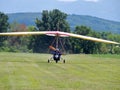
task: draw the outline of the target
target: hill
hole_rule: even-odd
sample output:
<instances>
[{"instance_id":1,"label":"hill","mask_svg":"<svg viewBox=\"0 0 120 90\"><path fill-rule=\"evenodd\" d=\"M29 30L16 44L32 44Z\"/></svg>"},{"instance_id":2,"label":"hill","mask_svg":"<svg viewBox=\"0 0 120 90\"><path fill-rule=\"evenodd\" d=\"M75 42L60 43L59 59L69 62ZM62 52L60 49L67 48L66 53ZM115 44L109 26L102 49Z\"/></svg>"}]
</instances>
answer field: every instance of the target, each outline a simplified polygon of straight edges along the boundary
<instances>
[{"instance_id":1,"label":"hill","mask_svg":"<svg viewBox=\"0 0 120 90\"><path fill-rule=\"evenodd\" d=\"M69 15L67 21L68 19L68 23L69 22L71 27L73 27L77 25L85 25L92 28L94 30L102 32L101 31L116 33L120 33L120 22L118 22L107 20L100 18L91 16L83 15Z\"/></svg>"},{"instance_id":2,"label":"hill","mask_svg":"<svg viewBox=\"0 0 120 90\"><path fill-rule=\"evenodd\" d=\"M55 62L47 63L47 59L51 56L47 54L18 53L6 53L0 52L0 57L1 55L0 62L0 89L3 90L120 90L120 71L119 73L120 67L120 59L119 61L120 56L118 55L83 55L85 54L77 55L70 55L64 56L67 60L68 61L64 64L60 62L56 64Z\"/></svg>"},{"instance_id":3,"label":"hill","mask_svg":"<svg viewBox=\"0 0 120 90\"><path fill-rule=\"evenodd\" d=\"M120 33L120 22L118 22L107 20L100 18L91 16L83 15L79 15L71 14L73 15L68 15L67 20L69 23L72 30L74 30L74 29L76 25L85 25L92 28L92 29L96 31L100 31L100 32L102 31L116 33ZM41 13L11 13L13 14L8 14L9 18L9 22L12 23L13 21L17 21L15 22L26 24L27 26L31 25L35 25L35 19L38 18L40 19L41 17Z\"/></svg>"}]
</instances>

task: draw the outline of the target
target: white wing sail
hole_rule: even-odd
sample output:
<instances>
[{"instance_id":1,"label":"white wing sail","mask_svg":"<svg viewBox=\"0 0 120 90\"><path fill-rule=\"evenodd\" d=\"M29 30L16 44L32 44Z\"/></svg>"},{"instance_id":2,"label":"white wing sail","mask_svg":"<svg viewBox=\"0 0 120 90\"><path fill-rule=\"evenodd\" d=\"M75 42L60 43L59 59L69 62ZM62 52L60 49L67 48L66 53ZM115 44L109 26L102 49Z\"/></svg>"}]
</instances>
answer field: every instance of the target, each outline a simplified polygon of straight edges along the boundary
<instances>
[{"instance_id":1,"label":"white wing sail","mask_svg":"<svg viewBox=\"0 0 120 90\"><path fill-rule=\"evenodd\" d=\"M40 31L36 32L10 32L4 33L0 33L0 36L17 36L30 35L46 35L53 36L66 37L73 37L82 39L89 40L97 42L100 42L112 44L120 44L120 43L108 40L101 39L87 36L80 35L71 33L56 31Z\"/></svg>"}]
</instances>

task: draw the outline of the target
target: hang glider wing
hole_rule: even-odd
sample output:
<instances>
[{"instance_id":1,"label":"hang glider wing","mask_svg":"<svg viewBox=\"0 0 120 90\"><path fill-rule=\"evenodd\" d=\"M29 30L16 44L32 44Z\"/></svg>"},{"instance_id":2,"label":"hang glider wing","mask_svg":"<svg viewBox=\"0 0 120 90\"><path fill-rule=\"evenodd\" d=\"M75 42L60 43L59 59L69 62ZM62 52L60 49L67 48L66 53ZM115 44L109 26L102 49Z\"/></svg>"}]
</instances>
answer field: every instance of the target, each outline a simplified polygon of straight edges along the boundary
<instances>
[{"instance_id":1,"label":"hang glider wing","mask_svg":"<svg viewBox=\"0 0 120 90\"><path fill-rule=\"evenodd\" d=\"M10 32L4 33L0 33L0 36L18 36L31 35L41 35L47 33L44 31L40 31L42 32Z\"/></svg>"},{"instance_id":2,"label":"hang glider wing","mask_svg":"<svg viewBox=\"0 0 120 90\"><path fill-rule=\"evenodd\" d=\"M89 40L97 42L100 42L112 44L120 44L120 43L108 40L101 39L87 36L80 35L71 33L56 31L40 31L36 32L10 32L4 33L0 33L0 36L17 36L30 35L44 35L53 36L66 37L73 37L82 39Z\"/></svg>"},{"instance_id":3,"label":"hang glider wing","mask_svg":"<svg viewBox=\"0 0 120 90\"><path fill-rule=\"evenodd\" d=\"M120 44L120 43L108 40L101 39L87 36L80 35L71 33L64 32L56 31L50 31L49 33L48 31L46 35L55 36L68 37L70 36L71 37L79 38L93 41L98 42L108 43L113 44Z\"/></svg>"},{"instance_id":4,"label":"hang glider wing","mask_svg":"<svg viewBox=\"0 0 120 90\"><path fill-rule=\"evenodd\" d=\"M79 38L87 40L91 40L92 41L105 43L112 44L120 44L120 43L108 40L101 39L88 36L85 36L76 34L70 33L65 33L72 37Z\"/></svg>"},{"instance_id":5,"label":"hang glider wing","mask_svg":"<svg viewBox=\"0 0 120 90\"><path fill-rule=\"evenodd\" d=\"M37 31L39 32L35 31L37 32L10 32L4 33L0 33L0 36L18 36L31 35L43 35L44 34L50 36L55 36L64 37L68 37L69 35L63 32L57 31Z\"/></svg>"},{"instance_id":6,"label":"hang glider wing","mask_svg":"<svg viewBox=\"0 0 120 90\"><path fill-rule=\"evenodd\" d=\"M71 33L64 32L56 31L50 31L52 32L47 32L47 35L54 36L68 37L72 37L79 38L87 40L95 41L96 42L100 42L112 44L120 44L120 43L108 40L101 39L87 36L80 35Z\"/></svg>"}]
</instances>

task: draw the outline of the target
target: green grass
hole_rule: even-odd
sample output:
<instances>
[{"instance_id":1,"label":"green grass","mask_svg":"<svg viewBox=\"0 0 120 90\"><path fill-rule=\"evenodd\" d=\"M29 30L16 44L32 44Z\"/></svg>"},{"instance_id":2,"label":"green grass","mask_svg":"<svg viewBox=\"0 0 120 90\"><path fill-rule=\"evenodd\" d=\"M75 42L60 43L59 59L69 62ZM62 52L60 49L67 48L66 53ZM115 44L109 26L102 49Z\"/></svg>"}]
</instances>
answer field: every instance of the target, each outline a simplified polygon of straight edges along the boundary
<instances>
[{"instance_id":1,"label":"green grass","mask_svg":"<svg viewBox=\"0 0 120 90\"><path fill-rule=\"evenodd\" d=\"M1 52L0 55L0 90L120 90L120 56L118 55L83 55L85 54L79 55L70 55L62 56L66 59L66 63L64 64L60 62L56 64L55 62L47 63L48 58L50 58L50 55L46 54L39 54L19 53L5 53Z\"/></svg>"}]
</instances>

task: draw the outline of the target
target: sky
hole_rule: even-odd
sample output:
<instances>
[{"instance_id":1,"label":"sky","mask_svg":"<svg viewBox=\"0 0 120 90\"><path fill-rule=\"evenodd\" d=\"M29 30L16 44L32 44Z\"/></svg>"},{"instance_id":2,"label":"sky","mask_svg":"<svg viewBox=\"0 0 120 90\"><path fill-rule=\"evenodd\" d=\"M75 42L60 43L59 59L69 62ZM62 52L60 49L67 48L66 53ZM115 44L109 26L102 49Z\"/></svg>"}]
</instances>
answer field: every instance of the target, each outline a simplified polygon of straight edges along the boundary
<instances>
[{"instance_id":1,"label":"sky","mask_svg":"<svg viewBox=\"0 0 120 90\"><path fill-rule=\"evenodd\" d=\"M10 13L27 12L42 12L44 10L49 10L58 9L68 14L86 15L88 15L93 16L109 20L118 21L120 22L120 0L0 0L0 11L6 13Z\"/></svg>"}]
</instances>

